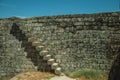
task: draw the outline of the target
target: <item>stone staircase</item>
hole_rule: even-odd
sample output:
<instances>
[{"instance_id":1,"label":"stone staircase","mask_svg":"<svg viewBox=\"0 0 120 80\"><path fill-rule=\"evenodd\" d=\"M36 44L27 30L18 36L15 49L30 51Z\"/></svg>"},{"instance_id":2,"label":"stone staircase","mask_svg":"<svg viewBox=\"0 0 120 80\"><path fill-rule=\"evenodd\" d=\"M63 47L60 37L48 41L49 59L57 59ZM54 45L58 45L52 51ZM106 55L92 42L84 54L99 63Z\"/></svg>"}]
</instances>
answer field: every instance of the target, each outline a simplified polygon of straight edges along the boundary
<instances>
[{"instance_id":1,"label":"stone staircase","mask_svg":"<svg viewBox=\"0 0 120 80\"><path fill-rule=\"evenodd\" d=\"M33 35L28 32L28 31L20 29L19 26L18 26L15 24L13 24L11 31L11 35L12 33L14 37L15 35L16 39L17 39L23 43L21 44L24 49L26 53L28 58L31 59L31 60L36 67L37 70L47 72L51 72L56 74L59 75L61 74L61 68L60 68L58 63L56 63L56 61L52 56L54 55L50 55L49 52L48 47L42 43L39 39L39 38L36 37L36 35Z\"/></svg>"},{"instance_id":2,"label":"stone staircase","mask_svg":"<svg viewBox=\"0 0 120 80\"><path fill-rule=\"evenodd\" d=\"M27 39L29 40L27 41L32 43L32 46L36 47L35 48L39 53L38 52L39 56L41 56L43 58L43 62L44 61L48 64L46 65L50 65L51 69L54 70L55 70L55 74L60 74L61 73L61 69L58 64L59 63L56 63L54 58L52 58L52 55L50 55L48 50L46 49L44 45L41 45L43 44L39 41L36 40L38 39L34 37L30 37ZM27 35L27 37L28 37L28 36ZM44 67L44 66L43 65L43 67Z\"/></svg>"}]
</instances>

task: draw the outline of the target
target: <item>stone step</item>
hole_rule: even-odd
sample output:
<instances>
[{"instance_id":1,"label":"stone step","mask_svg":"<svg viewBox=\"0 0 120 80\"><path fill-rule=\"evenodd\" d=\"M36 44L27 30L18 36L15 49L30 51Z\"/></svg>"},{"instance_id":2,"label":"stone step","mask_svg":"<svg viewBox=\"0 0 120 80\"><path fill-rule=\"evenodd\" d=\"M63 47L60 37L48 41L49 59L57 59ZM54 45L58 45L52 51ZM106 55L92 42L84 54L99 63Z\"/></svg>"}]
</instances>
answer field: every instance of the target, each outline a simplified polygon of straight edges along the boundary
<instances>
[{"instance_id":1,"label":"stone step","mask_svg":"<svg viewBox=\"0 0 120 80\"><path fill-rule=\"evenodd\" d=\"M55 69L55 74L60 75L61 73L61 68L59 67Z\"/></svg>"},{"instance_id":2,"label":"stone step","mask_svg":"<svg viewBox=\"0 0 120 80\"><path fill-rule=\"evenodd\" d=\"M35 69L38 70L38 66L35 66Z\"/></svg>"},{"instance_id":3,"label":"stone step","mask_svg":"<svg viewBox=\"0 0 120 80\"><path fill-rule=\"evenodd\" d=\"M24 54L27 58L27 52L24 52Z\"/></svg>"},{"instance_id":4,"label":"stone step","mask_svg":"<svg viewBox=\"0 0 120 80\"><path fill-rule=\"evenodd\" d=\"M46 50L41 51L39 54L41 55L39 56L44 56L48 54L48 51Z\"/></svg>"},{"instance_id":5,"label":"stone step","mask_svg":"<svg viewBox=\"0 0 120 80\"><path fill-rule=\"evenodd\" d=\"M51 57L51 55L47 54L49 55L44 56L43 59L45 60L49 60Z\"/></svg>"},{"instance_id":6,"label":"stone step","mask_svg":"<svg viewBox=\"0 0 120 80\"><path fill-rule=\"evenodd\" d=\"M51 68L55 70L58 66L58 63L53 63L51 66Z\"/></svg>"},{"instance_id":7,"label":"stone step","mask_svg":"<svg viewBox=\"0 0 120 80\"><path fill-rule=\"evenodd\" d=\"M49 64L47 65L52 65L55 61L55 59L49 59L47 63Z\"/></svg>"},{"instance_id":8,"label":"stone step","mask_svg":"<svg viewBox=\"0 0 120 80\"><path fill-rule=\"evenodd\" d=\"M37 46L36 49L38 51L40 51L45 47L41 45Z\"/></svg>"},{"instance_id":9,"label":"stone step","mask_svg":"<svg viewBox=\"0 0 120 80\"><path fill-rule=\"evenodd\" d=\"M33 36L29 33L25 33L25 36L29 38Z\"/></svg>"},{"instance_id":10,"label":"stone step","mask_svg":"<svg viewBox=\"0 0 120 80\"><path fill-rule=\"evenodd\" d=\"M37 40L37 38L35 37L30 37L29 39L28 37L28 42L38 41Z\"/></svg>"},{"instance_id":11,"label":"stone step","mask_svg":"<svg viewBox=\"0 0 120 80\"><path fill-rule=\"evenodd\" d=\"M32 46L37 46L41 45L41 42L35 41L33 43L32 41Z\"/></svg>"}]
</instances>

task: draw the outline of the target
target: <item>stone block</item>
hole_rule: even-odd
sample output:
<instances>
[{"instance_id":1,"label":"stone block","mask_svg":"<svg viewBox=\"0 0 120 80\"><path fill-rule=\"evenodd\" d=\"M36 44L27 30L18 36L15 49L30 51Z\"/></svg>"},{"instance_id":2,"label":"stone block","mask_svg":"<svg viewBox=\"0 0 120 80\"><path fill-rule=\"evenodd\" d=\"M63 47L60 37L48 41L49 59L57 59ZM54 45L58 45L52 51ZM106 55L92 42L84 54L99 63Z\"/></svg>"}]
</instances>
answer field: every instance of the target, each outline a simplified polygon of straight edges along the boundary
<instances>
[{"instance_id":1,"label":"stone block","mask_svg":"<svg viewBox=\"0 0 120 80\"><path fill-rule=\"evenodd\" d=\"M56 69L58 68L58 63L53 63L51 66L51 68L55 70Z\"/></svg>"},{"instance_id":2,"label":"stone block","mask_svg":"<svg viewBox=\"0 0 120 80\"><path fill-rule=\"evenodd\" d=\"M33 43L32 41L32 46L40 46L42 43L39 41L34 41Z\"/></svg>"},{"instance_id":3,"label":"stone block","mask_svg":"<svg viewBox=\"0 0 120 80\"><path fill-rule=\"evenodd\" d=\"M36 50L39 51L43 50L45 47L45 46L40 45L36 47Z\"/></svg>"},{"instance_id":4,"label":"stone block","mask_svg":"<svg viewBox=\"0 0 120 80\"><path fill-rule=\"evenodd\" d=\"M44 56L44 58L42 59L47 60L51 59L51 55L47 54L49 55Z\"/></svg>"},{"instance_id":5,"label":"stone block","mask_svg":"<svg viewBox=\"0 0 120 80\"><path fill-rule=\"evenodd\" d=\"M61 68L59 66L57 69L56 67L55 74L59 75L63 72L61 72Z\"/></svg>"},{"instance_id":6,"label":"stone block","mask_svg":"<svg viewBox=\"0 0 120 80\"><path fill-rule=\"evenodd\" d=\"M35 37L30 37L29 39L28 37L28 42L32 42L37 40L37 38Z\"/></svg>"},{"instance_id":7,"label":"stone block","mask_svg":"<svg viewBox=\"0 0 120 80\"><path fill-rule=\"evenodd\" d=\"M49 59L47 63L49 64L47 65L52 65L55 61L55 59Z\"/></svg>"},{"instance_id":8,"label":"stone block","mask_svg":"<svg viewBox=\"0 0 120 80\"><path fill-rule=\"evenodd\" d=\"M39 52L40 56L44 56L48 54L49 52L46 50L41 51Z\"/></svg>"}]
</instances>

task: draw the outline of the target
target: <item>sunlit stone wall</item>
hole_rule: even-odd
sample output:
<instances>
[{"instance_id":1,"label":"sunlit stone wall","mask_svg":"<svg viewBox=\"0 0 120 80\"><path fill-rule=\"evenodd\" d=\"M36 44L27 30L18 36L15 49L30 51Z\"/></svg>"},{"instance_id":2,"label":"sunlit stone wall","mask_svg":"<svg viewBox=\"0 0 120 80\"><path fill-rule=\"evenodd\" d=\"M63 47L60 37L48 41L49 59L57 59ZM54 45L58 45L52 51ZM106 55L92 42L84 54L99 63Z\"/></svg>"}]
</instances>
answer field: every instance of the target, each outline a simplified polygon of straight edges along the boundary
<instances>
[{"instance_id":1,"label":"sunlit stone wall","mask_svg":"<svg viewBox=\"0 0 120 80\"><path fill-rule=\"evenodd\" d=\"M67 15L47 17L35 17L22 20L21 21L19 24L22 30L28 30L31 34L35 34L44 44L48 46L48 49L53 56L64 70L72 70L84 68L90 68L105 71L109 71L110 68L115 57L118 47L120 47L120 42L119 44L120 38L120 13L118 12L114 13L109 13L91 14L71 15Z\"/></svg>"}]
</instances>

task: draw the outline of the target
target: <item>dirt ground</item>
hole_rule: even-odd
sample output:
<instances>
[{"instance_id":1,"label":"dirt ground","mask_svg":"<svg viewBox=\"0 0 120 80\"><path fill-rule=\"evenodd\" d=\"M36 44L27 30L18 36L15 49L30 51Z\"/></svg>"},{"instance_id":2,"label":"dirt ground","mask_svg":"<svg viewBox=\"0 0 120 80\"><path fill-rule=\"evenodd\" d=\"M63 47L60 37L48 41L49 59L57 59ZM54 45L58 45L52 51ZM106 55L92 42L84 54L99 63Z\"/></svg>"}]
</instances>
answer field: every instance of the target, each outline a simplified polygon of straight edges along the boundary
<instances>
[{"instance_id":1,"label":"dirt ground","mask_svg":"<svg viewBox=\"0 0 120 80\"><path fill-rule=\"evenodd\" d=\"M62 76L58 76L50 73L40 72L26 72L19 74L9 80L75 80L77 79L73 79L68 77L64 75ZM79 80L78 78L77 80Z\"/></svg>"}]
</instances>

